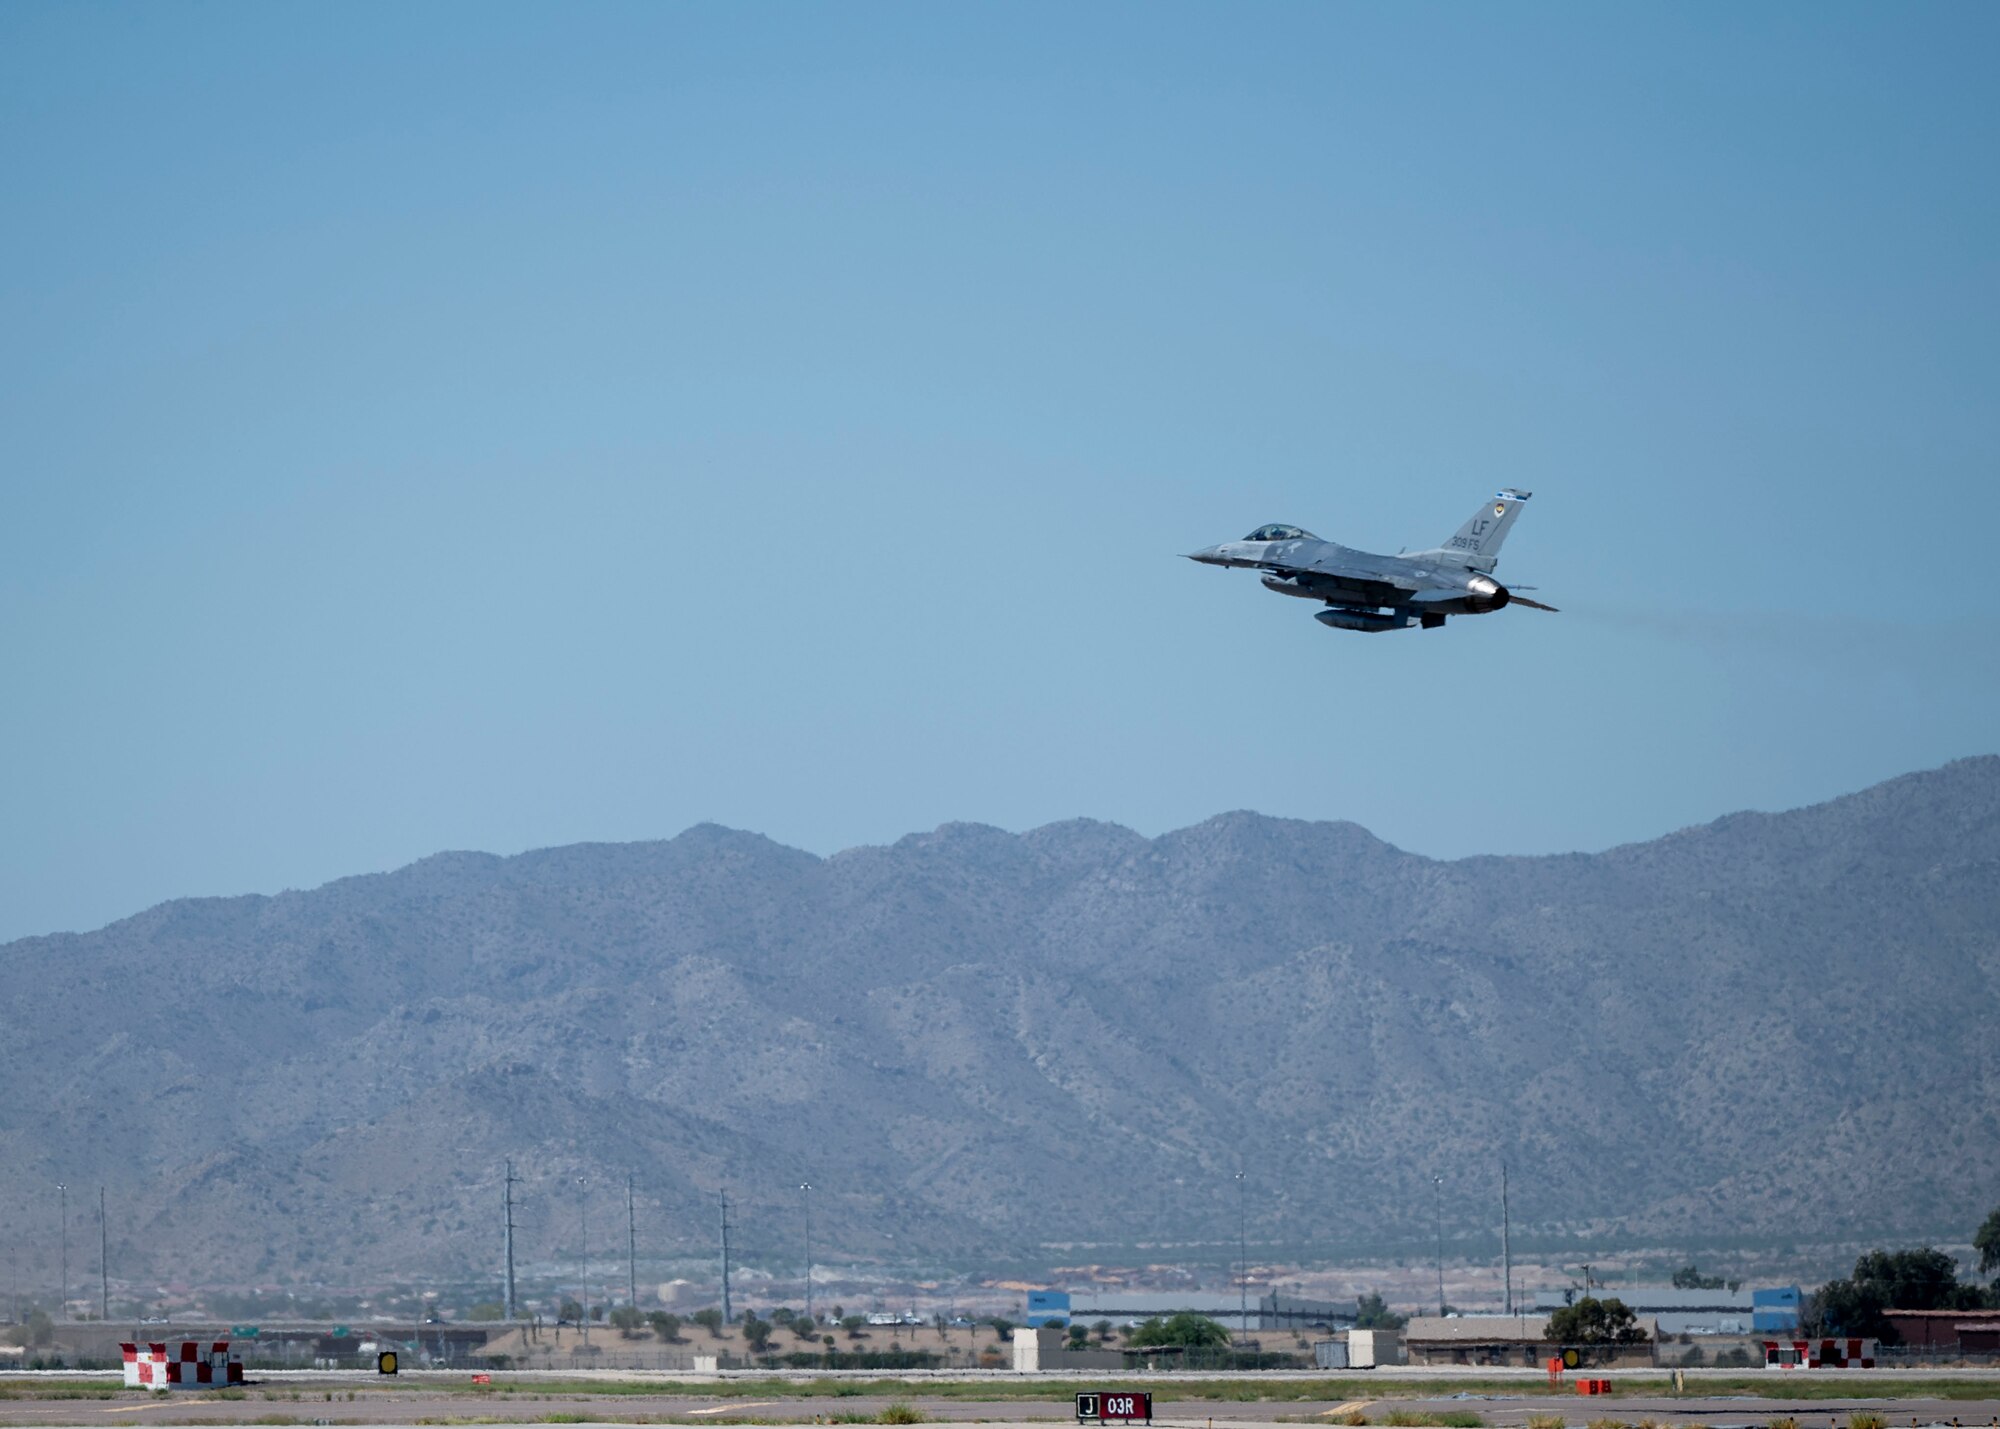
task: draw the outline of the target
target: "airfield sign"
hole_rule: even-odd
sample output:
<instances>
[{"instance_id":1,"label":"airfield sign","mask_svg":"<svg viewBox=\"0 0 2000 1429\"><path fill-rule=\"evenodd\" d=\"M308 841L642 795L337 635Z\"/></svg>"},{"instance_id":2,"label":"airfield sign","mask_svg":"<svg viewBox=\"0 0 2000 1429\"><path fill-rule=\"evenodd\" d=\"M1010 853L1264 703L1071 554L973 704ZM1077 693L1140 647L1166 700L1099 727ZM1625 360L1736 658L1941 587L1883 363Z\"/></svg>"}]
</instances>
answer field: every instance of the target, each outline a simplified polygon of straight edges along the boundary
<instances>
[{"instance_id":1,"label":"airfield sign","mask_svg":"<svg viewBox=\"0 0 2000 1429\"><path fill-rule=\"evenodd\" d=\"M1079 1423L1090 1422L1101 1424L1111 1421L1142 1421L1149 1425L1152 1421L1151 1392L1081 1392L1076 1395L1076 1417Z\"/></svg>"}]
</instances>

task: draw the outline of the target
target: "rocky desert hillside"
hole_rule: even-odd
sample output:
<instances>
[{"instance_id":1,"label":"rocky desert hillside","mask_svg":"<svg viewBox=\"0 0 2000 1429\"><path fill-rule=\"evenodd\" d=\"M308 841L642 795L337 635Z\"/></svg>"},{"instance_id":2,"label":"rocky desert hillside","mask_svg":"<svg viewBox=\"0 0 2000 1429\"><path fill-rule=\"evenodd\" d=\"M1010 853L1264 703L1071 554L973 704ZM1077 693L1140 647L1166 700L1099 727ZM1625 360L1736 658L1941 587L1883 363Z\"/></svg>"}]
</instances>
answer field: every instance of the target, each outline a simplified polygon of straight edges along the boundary
<instances>
[{"instance_id":1,"label":"rocky desert hillside","mask_svg":"<svg viewBox=\"0 0 2000 1429\"><path fill-rule=\"evenodd\" d=\"M707 825L663 842L563 847L506 858L460 852L279 897L177 900L92 933L27 939L0 948L5 998L0 1227L29 1275L52 1234L49 1186L111 1187L116 1264L188 1274L177 1246L202 1246L203 1279L371 1278L492 1266L503 1157L521 1169L524 1261L575 1245L574 1178L604 1186L603 1235L623 1232L623 1178L635 1176L648 1250L688 1254L711 1244L716 1191L737 1197L746 1256L795 1259L800 1180L815 1183L816 1238L826 1255L953 1263L1213 1238L1235 1227L1237 1166L1254 1168L1250 1236L1287 1256L1428 1245L1432 1174L1447 1175L1446 1234L1489 1235L1501 1159L1511 1166L1517 1228L1698 1242L1937 1234L1976 1224L2000 1188L2000 764L1983 757L1782 815L1743 814L1601 855L1435 861L1396 850L1357 826L1230 814L1150 840L1118 826L1078 821L1016 834L964 824L824 859Z\"/></svg>"}]
</instances>

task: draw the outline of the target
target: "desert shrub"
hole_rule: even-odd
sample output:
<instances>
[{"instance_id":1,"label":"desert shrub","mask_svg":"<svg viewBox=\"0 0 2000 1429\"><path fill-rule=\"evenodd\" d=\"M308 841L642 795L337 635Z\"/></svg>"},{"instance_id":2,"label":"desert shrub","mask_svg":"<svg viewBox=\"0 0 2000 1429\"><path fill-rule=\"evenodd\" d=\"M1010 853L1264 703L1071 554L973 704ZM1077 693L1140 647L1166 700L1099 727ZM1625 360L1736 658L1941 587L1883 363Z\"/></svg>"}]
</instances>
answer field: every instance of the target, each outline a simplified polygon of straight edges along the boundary
<instances>
[{"instance_id":1,"label":"desert shrub","mask_svg":"<svg viewBox=\"0 0 2000 1429\"><path fill-rule=\"evenodd\" d=\"M886 1425L909 1425L921 1422L921 1416L914 1406L906 1402L899 1401L885 1406L877 1417L877 1422Z\"/></svg>"},{"instance_id":2,"label":"desert shrub","mask_svg":"<svg viewBox=\"0 0 2000 1429\"><path fill-rule=\"evenodd\" d=\"M646 1318L656 1337L663 1343L680 1343L682 1322L680 1316L670 1313L658 1311L649 1314Z\"/></svg>"}]
</instances>

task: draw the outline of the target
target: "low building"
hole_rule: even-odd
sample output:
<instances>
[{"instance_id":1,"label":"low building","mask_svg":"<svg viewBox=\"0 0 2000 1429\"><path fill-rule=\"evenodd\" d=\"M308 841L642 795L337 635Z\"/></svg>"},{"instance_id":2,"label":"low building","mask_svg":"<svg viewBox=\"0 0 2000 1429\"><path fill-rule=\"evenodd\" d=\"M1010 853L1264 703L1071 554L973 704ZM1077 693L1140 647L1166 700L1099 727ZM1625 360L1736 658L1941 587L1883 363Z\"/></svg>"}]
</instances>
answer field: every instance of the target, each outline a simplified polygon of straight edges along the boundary
<instances>
[{"instance_id":1,"label":"low building","mask_svg":"<svg viewBox=\"0 0 2000 1429\"><path fill-rule=\"evenodd\" d=\"M1548 1314L1415 1316L1404 1327L1402 1341L1407 1362L1413 1365L1438 1365L1442 1364L1540 1367L1565 1347L1547 1338ZM1651 1364L1659 1327L1642 1317L1637 1326L1648 1334L1647 1342L1631 1345L1590 1347L1590 1362L1597 1365L1636 1363Z\"/></svg>"},{"instance_id":2,"label":"low building","mask_svg":"<svg viewBox=\"0 0 2000 1429\"><path fill-rule=\"evenodd\" d=\"M1451 1364L1492 1365L1513 1364L1533 1366L1543 1363L1547 1314L1500 1315L1415 1316L1403 1326L1402 1342L1407 1362L1414 1365Z\"/></svg>"},{"instance_id":3,"label":"low building","mask_svg":"<svg viewBox=\"0 0 2000 1429\"><path fill-rule=\"evenodd\" d=\"M1801 1324L1802 1294L1798 1285L1760 1289L1752 1291L1753 1331L1759 1333L1797 1333Z\"/></svg>"},{"instance_id":4,"label":"low building","mask_svg":"<svg viewBox=\"0 0 2000 1429\"><path fill-rule=\"evenodd\" d=\"M1883 1313L1903 1346L1955 1353L1990 1353L2000 1349L2000 1310L1912 1310L1890 1309Z\"/></svg>"},{"instance_id":5,"label":"low building","mask_svg":"<svg viewBox=\"0 0 2000 1429\"><path fill-rule=\"evenodd\" d=\"M1124 1371L1128 1360L1123 1352L1103 1349L1072 1349L1067 1346L1065 1332L1052 1324L1039 1327L1016 1327L1012 1333L1012 1367L1016 1372L1029 1373L1094 1370Z\"/></svg>"},{"instance_id":6,"label":"low building","mask_svg":"<svg viewBox=\"0 0 2000 1429\"><path fill-rule=\"evenodd\" d=\"M233 1352L227 1339L205 1342L181 1341L176 1352L165 1342L121 1342L125 1386L134 1388L204 1390L240 1385L245 1381L240 1352Z\"/></svg>"},{"instance_id":7,"label":"low building","mask_svg":"<svg viewBox=\"0 0 2000 1429\"><path fill-rule=\"evenodd\" d=\"M1368 1329L1356 1328L1346 1332L1349 1366L1353 1368L1369 1368L1404 1364L1405 1360L1402 1331L1380 1328Z\"/></svg>"},{"instance_id":8,"label":"low building","mask_svg":"<svg viewBox=\"0 0 2000 1429\"><path fill-rule=\"evenodd\" d=\"M1339 1337L1314 1341L1313 1348L1316 1367L1322 1369L1368 1369L1404 1363L1402 1339L1400 1331L1356 1328Z\"/></svg>"},{"instance_id":9,"label":"low building","mask_svg":"<svg viewBox=\"0 0 2000 1429\"><path fill-rule=\"evenodd\" d=\"M1054 1319L1067 1323L1072 1316L1072 1297L1068 1292L1052 1290L1030 1290L1027 1295L1025 1321L1030 1328L1043 1326Z\"/></svg>"}]
</instances>

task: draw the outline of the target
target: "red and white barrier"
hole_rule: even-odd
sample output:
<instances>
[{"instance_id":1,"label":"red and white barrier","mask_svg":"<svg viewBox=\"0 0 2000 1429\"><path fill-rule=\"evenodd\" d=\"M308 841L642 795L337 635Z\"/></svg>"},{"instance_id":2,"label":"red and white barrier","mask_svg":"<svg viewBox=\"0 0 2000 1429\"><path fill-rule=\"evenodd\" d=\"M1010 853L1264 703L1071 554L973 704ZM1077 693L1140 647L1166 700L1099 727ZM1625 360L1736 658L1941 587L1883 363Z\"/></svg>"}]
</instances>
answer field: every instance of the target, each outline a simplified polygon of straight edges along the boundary
<instances>
[{"instance_id":1,"label":"red and white barrier","mask_svg":"<svg viewBox=\"0 0 2000 1429\"><path fill-rule=\"evenodd\" d=\"M177 1354L170 1359L166 1343L149 1343L143 1347L132 1343L122 1343L125 1386L158 1389L198 1389L243 1384L241 1357L230 1352L228 1341L211 1342L205 1350L199 1341L179 1342Z\"/></svg>"}]
</instances>

